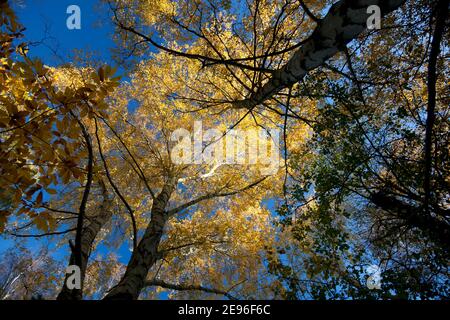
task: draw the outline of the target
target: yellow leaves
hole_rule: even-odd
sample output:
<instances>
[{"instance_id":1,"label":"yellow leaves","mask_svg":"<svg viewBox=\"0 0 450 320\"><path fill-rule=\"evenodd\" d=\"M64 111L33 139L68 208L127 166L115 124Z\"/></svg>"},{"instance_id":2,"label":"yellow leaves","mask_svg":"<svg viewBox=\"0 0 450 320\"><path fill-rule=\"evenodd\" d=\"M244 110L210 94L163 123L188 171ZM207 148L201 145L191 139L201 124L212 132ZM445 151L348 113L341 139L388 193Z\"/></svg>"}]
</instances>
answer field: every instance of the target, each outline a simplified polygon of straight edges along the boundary
<instances>
[{"instance_id":1,"label":"yellow leaves","mask_svg":"<svg viewBox=\"0 0 450 320\"><path fill-rule=\"evenodd\" d=\"M18 110L17 105L13 104L8 104L7 103L6 108L10 116L14 115L14 114L18 113Z\"/></svg>"},{"instance_id":2,"label":"yellow leaves","mask_svg":"<svg viewBox=\"0 0 450 320\"><path fill-rule=\"evenodd\" d=\"M13 203L19 203L19 202L22 198L22 192L20 190L16 190L16 192L14 192L14 195L12 199Z\"/></svg>"},{"instance_id":3,"label":"yellow leaves","mask_svg":"<svg viewBox=\"0 0 450 320\"><path fill-rule=\"evenodd\" d=\"M57 68L49 67L50 75L56 87L62 90L68 87L75 89L83 87L85 84L85 79L88 77L89 73L93 72L93 68L85 67L77 68L71 65L62 66Z\"/></svg>"},{"instance_id":4,"label":"yellow leaves","mask_svg":"<svg viewBox=\"0 0 450 320\"><path fill-rule=\"evenodd\" d=\"M103 68L101 66L98 70L98 73L99 79L102 83L105 79L105 72Z\"/></svg>"},{"instance_id":5,"label":"yellow leaves","mask_svg":"<svg viewBox=\"0 0 450 320\"><path fill-rule=\"evenodd\" d=\"M58 192L56 190L49 188L48 189L47 187L46 192L52 195L54 195Z\"/></svg>"},{"instance_id":6,"label":"yellow leaves","mask_svg":"<svg viewBox=\"0 0 450 320\"><path fill-rule=\"evenodd\" d=\"M50 232L56 229L56 220L47 212L41 212L34 217L33 222L39 230L43 231L44 232Z\"/></svg>"},{"instance_id":7,"label":"yellow leaves","mask_svg":"<svg viewBox=\"0 0 450 320\"><path fill-rule=\"evenodd\" d=\"M9 61L6 57L2 57L1 59L0 57L0 73L4 72L8 67L9 69Z\"/></svg>"},{"instance_id":8,"label":"yellow leaves","mask_svg":"<svg viewBox=\"0 0 450 320\"><path fill-rule=\"evenodd\" d=\"M92 117L95 112L101 110L102 116L107 117L105 100L118 84L118 78L112 78L115 70L108 66L101 67L98 74L91 67L79 68L70 65L57 68L50 68L37 59L29 59L26 55L25 46L19 45L16 49L21 55L11 55L15 50L2 51L5 55L0 57L0 135L1 139L0 152L0 183L4 189L11 193L11 212L18 213L26 205L27 201L34 201L37 209L43 205L44 189L50 194L56 194L55 189L47 189L48 185L60 183L67 184L74 180L83 179L86 173L79 166L87 156L79 140L81 134L80 127L74 117L79 117L81 121L88 122L87 117ZM54 228L54 221L45 213L34 218L36 224L40 230L50 230ZM2 224L6 223L6 218L2 218Z\"/></svg>"},{"instance_id":9,"label":"yellow leaves","mask_svg":"<svg viewBox=\"0 0 450 320\"><path fill-rule=\"evenodd\" d=\"M10 120L9 114L5 111L0 109L0 127L4 127L3 128L7 127L8 124Z\"/></svg>"},{"instance_id":10,"label":"yellow leaves","mask_svg":"<svg viewBox=\"0 0 450 320\"><path fill-rule=\"evenodd\" d=\"M168 227L167 238L161 246L161 250L180 247L179 249L171 251L165 256L166 262L158 270L158 277L172 279L189 279L189 283L197 283L219 288L225 283L231 284L243 281L239 291L253 290L257 284L259 274L263 272L264 267L260 260L266 247L272 247L273 230L269 223L270 213L264 208L258 206L252 207L232 206L225 209L219 209L213 213L209 211L196 211L187 218L176 220L171 220Z\"/></svg>"},{"instance_id":11,"label":"yellow leaves","mask_svg":"<svg viewBox=\"0 0 450 320\"><path fill-rule=\"evenodd\" d=\"M80 109L81 117L92 116L90 105L101 110L106 107L104 100L118 85L119 77L113 77L116 69L109 66L102 66L96 71L90 67L77 68L72 65L56 68L51 68L51 74L56 86L57 92L55 96L55 103L63 103L67 109L75 106Z\"/></svg>"},{"instance_id":12,"label":"yellow leaves","mask_svg":"<svg viewBox=\"0 0 450 320\"><path fill-rule=\"evenodd\" d=\"M17 22L15 13L9 5L7 1L3 1L1 2L0 3L0 17L1 25L5 25L11 33L16 33L23 27Z\"/></svg>"},{"instance_id":13,"label":"yellow leaves","mask_svg":"<svg viewBox=\"0 0 450 320\"><path fill-rule=\"evenodd\" d=\"M82 170L81 169L77 167L77 163L74 160L70 159L66 159L63 163L61 167L59 169L59 174L63 184L68 184L71 180L72 177L76 179L76 180L84 177Z\"/></svg>"},{"instance_id":14,"label":"yellow leaves","mask_svg":"<svg viewBox=\"0 0 450 320\"><path fill-rule=\"evenodd\" d=\"M289 127L289 135L288 133L287 138L288 152L301 153L304 148L305 148L305 144L312 135L311 129L308 125L303 122L298 121Z\"/></svg>"},{"instance_id":15,"label":"yellow leaves","mask_svg":"<svg viewBox=\"0 0 450 320\"><path fill-rule=\"evenodd\" d=\"M99 82L103 83L99 88L102 92L105 96L108 92L119 85L118 81L121 77L113 77L116 72L116 67L112 68L111 66L107 65L98 68L97 73L97 74L92 73L94 74L91 75L93 79L97 82Z\"/></svg>"},{"instance_id":16,"label":"yellow leaves","mask_svg":"<svg viewBox=\"0 0 450 320\"><path fill-rule=\"evenodd\" d=\"M43 65L42 61L38 59L36 59L33 61L33 65L35 69L36 74L40 77L44 76L48 73L49 69Z\"/></svg>"},{"instance_id":17,"label":"yellow leaves","mask_svg":"<svg viewBox=\"0 0 450 320\"><path fill-rule=\"evenodd\" d=\"M7 223L7 218L9 214L9 212L5 210L1 210L0 213L0 233L3 233L5 229L6 221Z\"/></svg>"},{"instance_id":18,"label":"yellow leaves","mask_svg":"<svg viewBox=\"0 0 450 320\"><path fill-rule=\"evenodd\" d=\"M44 192L40 191L36 199L36 205L39 206L42 204L43 197L43 193Z\"/></svg>"},{"instance_id":19,"label":"yellow leaves","mask_svg":"<svg viewBox=\"0 0 450 320\"><path fill-rule=\"evenodd\" d=\"M62 121L56 121L56 127L60 133L64 132L65 128L66 128L64 122L64 121L66 118L64 117Z\"/></svg>"},{"instance_id":20,"label":"yellow leaves","mask_svg":"<svg viewBox=\"0 0 450 320\"><path fill-rule=\"evenodd\" d=\"M176 9L176 3L172 0L138 0L138 9L144 20L146 24L151 25L155 24L157 22L162 20L166 16L174 15L173 14Z\"/></svg>"},{"instance_id":21,"label":"yellow leaves","mask_svg":"<svg viewBox=\"0 0 450 320\"><path fill-rule=\"evenodd\" d=\"M266 244L271 233L269 221L270 213L265 209L258 207L251 207L246 209L233 207L228 210L220 210L212 215L202 211L198 211L193 214L190 219L185 219L177 221L171 221L168 234L170 246L176 246L177 243L197 243L195 252L188 249L181 250L188 256L199 257L212 253L216 250L225 250L228 256L232 256L237 259L242 255L250 256L256 257Z\"/></svg>"}]
</instances>

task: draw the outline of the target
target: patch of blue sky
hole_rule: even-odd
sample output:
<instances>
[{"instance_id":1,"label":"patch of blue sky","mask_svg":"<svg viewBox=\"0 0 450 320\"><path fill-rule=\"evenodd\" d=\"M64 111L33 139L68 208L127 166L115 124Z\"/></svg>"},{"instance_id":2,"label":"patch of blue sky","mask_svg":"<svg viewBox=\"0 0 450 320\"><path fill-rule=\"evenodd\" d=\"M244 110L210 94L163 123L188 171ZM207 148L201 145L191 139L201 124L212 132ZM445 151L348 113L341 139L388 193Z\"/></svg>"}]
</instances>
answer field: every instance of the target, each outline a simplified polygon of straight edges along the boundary
<instances>
[{"instance_id":1,"label":"patch of blue sky","mask_svg":"<svg viewBox=\"0 0 450 320\"><path fill-rule=\"evenodd\" d=\"M101 5L100 1L82 0L73 1L73 0L23 0L12 3L20 22L24 25L26 29L24 33L26 41L31 43L30 51L30 55L43 59L46 64L54 66L69 62L73 54L77 50L86 50L92 52L100 60L106 63L111 62L111 51L109 50L114 44L111 36L114 31L114 27L109 15L106 4ZM70 15L67 12L67 8L74 4L79 5L81 12L81 29L74 29L70 30L67 26L66 22Z\"/></svg>"}]
</instances>

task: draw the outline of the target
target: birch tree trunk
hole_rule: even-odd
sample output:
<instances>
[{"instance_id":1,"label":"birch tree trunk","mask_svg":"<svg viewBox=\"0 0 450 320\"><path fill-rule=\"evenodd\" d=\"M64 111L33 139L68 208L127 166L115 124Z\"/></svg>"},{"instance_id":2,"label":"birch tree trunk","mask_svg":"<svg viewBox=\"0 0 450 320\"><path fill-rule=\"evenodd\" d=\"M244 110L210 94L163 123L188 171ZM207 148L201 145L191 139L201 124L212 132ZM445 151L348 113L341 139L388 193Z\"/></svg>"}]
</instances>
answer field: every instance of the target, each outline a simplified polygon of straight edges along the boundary
<instances>
[{"instance_id":1,"label":"birch tree trunk","mask_svg":"<svg viewBox=\"0 0 450 320\"><path fill-rule=\"evenodd\" d=\"M291 86L300 81L306 76L308 72L322 65L330 58L345 47L351 41L358 37L367 27L367 19L371 16L367 12L367 8L372 5L378 5L381 10L381 18L400 7L406 0L341 0L333 5L325 17L318 22L318 25L309 39L298 49L287 63L280 69L274 72L271 78L260 89L254 92L249 98L235 102L236 107L250 109L270 98L282 90Z\"/></svg>"},{"instance_id":2,"label":"birch tree trunk","mask_svg":"<svg viewBox=\"0 0 450 320\"><path fill-rule=\"evenodd\" d=\"M158 247L163 234L164 228L169 216L165 210L171 195L175 188L175 181L169 181L164 186L160 194L155 198L151 212L151 220L142 238L137 247L133 252L124 275L118 284L110 290L104 299L109 300L137 300L141 291L145 287L147 274L152 266L159 260Z\"/></svg>"}]
</instances>

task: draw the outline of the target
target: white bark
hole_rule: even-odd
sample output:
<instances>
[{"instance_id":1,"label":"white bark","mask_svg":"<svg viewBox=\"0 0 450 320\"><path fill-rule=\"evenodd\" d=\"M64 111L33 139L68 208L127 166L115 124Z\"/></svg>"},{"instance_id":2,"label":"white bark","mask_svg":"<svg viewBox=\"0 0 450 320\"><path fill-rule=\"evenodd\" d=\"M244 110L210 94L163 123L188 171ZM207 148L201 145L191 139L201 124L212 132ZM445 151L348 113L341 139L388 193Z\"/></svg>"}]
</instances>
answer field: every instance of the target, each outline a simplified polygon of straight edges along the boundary
<instances>
[{"instance_id":1,"label":"white bark","mask_svg":"<svg viewBox=\"0 0 450 320\"><path fill-rule=\"evenodd\" d=\"M358 37L367 27L367 19L371 16L367 12L367 8L372 5L379 5L382 17L395 10L403 4L406 0L341 0L333 5L325 17L321 20L311 36L294 54L288 62L280 69L274 72L269 81L262 86L259 90L252 94L249 98L235 102L236 107L250 109L263 102L282 90L291 86L300 81L306 76L308 72L322 65L330 58L345 47L349 42Z\"/></svg>"},{"instance_id":2,"label":"white bark","mask_svg":"<svg viewBox=\"0 0 450 320\"><path fill-rule=\"evenodd\" d=\"M89 222L83 229L81 237L81 246L82 264L80 269L81 273L81 283L83 284L90 254L96 237L101 230L110 219L112 215L110 208L111 204L111 200L107 194L106 190L103 185L103 201L99 209L99 213L95 216L89 218ZM82 299L82 290L71 290L65 285L68 278L66 274L63 287L57 298L59 300L78 300ZM75 260L74 254L72 253L69 259L69 265L73 265Z\"/></svg>"}]
</instances>

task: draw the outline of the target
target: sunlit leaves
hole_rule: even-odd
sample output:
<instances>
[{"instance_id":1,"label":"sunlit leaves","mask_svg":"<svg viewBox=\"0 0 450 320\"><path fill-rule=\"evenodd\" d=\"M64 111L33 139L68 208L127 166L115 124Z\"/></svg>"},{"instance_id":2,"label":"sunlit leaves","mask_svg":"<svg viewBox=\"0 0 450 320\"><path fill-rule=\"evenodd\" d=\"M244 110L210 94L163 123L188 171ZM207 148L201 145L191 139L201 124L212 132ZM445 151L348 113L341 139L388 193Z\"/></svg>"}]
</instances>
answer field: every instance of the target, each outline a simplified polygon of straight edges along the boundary
<instances>
[{"instance_id":1,"label":"sunlit leaves","mask_svg":"<svg viewBox=\"0 0 450 320\"><path fill-rule=\"evenodd\" d=\"M1 185L12 195L9 210L20 209L22 205L30 206L31 201L37 208L43 204L45 190L61 182L66 184L73 179L83 179L83 163L85 156L80 140L80 129L75 117L92 118L95 112L103 112L106 107L104 100L118 84L118 78L112 78L114 71L108 66L100 68L99 72L67 66L60 68L50 68L37 59L30 59L27 55L26 43L16 43L21 34L13 12L7 7L2 13L2 40L0 76L1 80L0 91L0 140ZM47 225L46 215L34 221L40 229L53 229L52 225ZM2 215L2 230L7 216Z\"/></svg>"}]
</instances>

